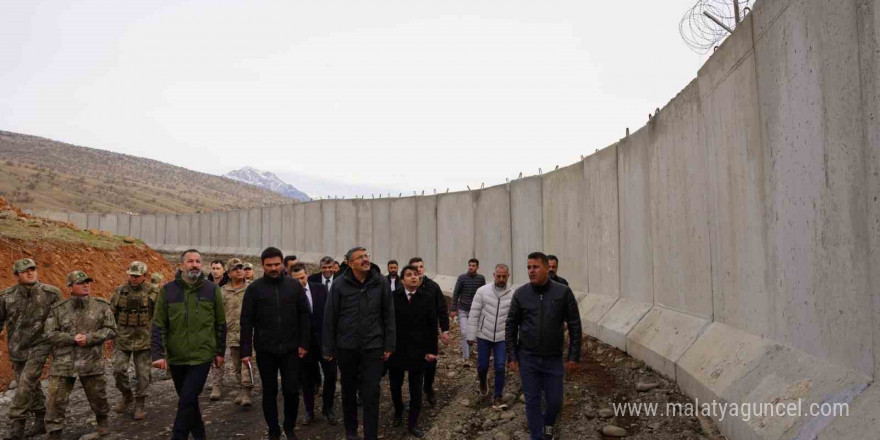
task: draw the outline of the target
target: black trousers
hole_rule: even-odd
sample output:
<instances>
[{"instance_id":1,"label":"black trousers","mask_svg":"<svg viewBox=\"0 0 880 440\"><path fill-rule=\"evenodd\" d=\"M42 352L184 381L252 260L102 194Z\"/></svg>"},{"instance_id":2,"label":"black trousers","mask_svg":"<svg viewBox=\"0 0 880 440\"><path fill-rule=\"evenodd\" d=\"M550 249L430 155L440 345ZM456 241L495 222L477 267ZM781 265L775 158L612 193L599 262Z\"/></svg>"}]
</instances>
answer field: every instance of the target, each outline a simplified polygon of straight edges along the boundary
<instances>
[{"instance_id":1,"label":"black trousers","mask_svg":"<svg viewBox=\"0 0 880 440\"><path fill-rule=\"evenodd\" d=\"M408 426L411 428L416 426L422 406L422 391L424 376L424 370L415 371L402 368L389 368L390 389L395 411L395 416L401 416L404 411L404 405L402 395L402 389L405 373L408 373L409 378L410 410L408 420Z\"/></svg>"},{"instance_id":2,"label":"black trousers","mask_svg":"<svg viewBox=\"0 0 880 440\"><path fill-rule=\"evenodd\" d=\"M437 368L438 361L432 362L425 362L426 364L424 371L424 388L425 394L433 390L433 385L434 385Z\"/></svg>"},{"instance_id":3,"label":"black trousers","mask_svg":"<svg viewBox=\"0 0 880 440\"><path fill-rule=\"evenodd\" d=\"M337 364L336 360L328 361L321 356L321 346L313 345L307 355L303 360L303 369L302 373L303 385L303 399L306 412L310 414L314 414L314 406L315 390L323 371L322 400L322 412L327 412L333 408L337 377Z\"/></svg>"},{"instance_id":4,"label":"black trousers","mask_svg":"<svg viewBox=\"0 0 880 440\"><path fill-rule=\"evenodd\" d=\"M198 398L204 387L211 366L211 362L198 365L168 365L175 388L179 397L177 413L172 427L172 440L182 440L189 439L190 432L195 440L206 439L205 428L199 406Z\"/></svg>"},{"instance_id":5,"label":"black trousers","mask_svg":"<svg viewBox=\"0 0 880 440\"><path fill-rule=\"evenodd\" d=\"M262 407L270 436L280 436L281 430L279 423L277 399L278 389L278 378L279 372L281 377L281 390L283 398L283 409L284 415L283 428L285 432L292 433L296 423L299 403L298 386L301 362L296 351L282 354L263 352L257 352L258 366L263 386Z\"/></svg>"},{"instance_id":6,"label":"black trousers","mask_svg":"<svg viewBox=\"0 0 880 440\"><path fill-rule=\"evenodd\" d=\"M347 434L356 433L358 425L357 404L357 394L359 391L363 404L363 410L364 440L377 440L378 436L379 412L379 381L383 371L384 362L382 349L364 351L344 349L337 349L336 355L341 375L343 414L345 429Z\"/></svg>"}]
</instances>

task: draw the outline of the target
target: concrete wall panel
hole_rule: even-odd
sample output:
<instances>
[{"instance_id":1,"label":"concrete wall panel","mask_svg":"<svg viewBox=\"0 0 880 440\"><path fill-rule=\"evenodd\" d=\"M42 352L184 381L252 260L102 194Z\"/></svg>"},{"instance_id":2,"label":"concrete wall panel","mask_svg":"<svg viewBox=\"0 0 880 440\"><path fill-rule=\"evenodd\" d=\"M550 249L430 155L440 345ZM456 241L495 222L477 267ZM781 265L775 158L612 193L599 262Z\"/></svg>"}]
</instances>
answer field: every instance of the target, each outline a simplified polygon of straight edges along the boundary
<instances>
[{"instance_id":1,"label":"concrete wall panel","mask_svg":"<svg viewBox=\"0 0 880 440\"><path fill-rule=\"evenodd\" d=\"M269 243L272 246L283 248L282 243L283 230L282 221L282 206L272 206L270 209L270 230L271 230Z\"/></svg>"},{"instance_id":2,"label":"concrete wall panel","mask_svg":"<svg viewBox=\"0 0 880 440\"><path fill-rule=\"evenodd\" d=\"M425 266L427 271L436 272L437 268L437 196L424 196L416 198L417 220L417 239L416 254L424 260ZM406 262L400 261L401 265Z\"/></svg>"},{"instance_id":3,"label":"concrete wall panel","mask_svg":"<svg viewBox=\"0 0 880 440\"><path fill-rule=\"evenodd\" d=\"M238 244L239 252L245 252L246 249L248 249L248 237L250 229L249 224L250 223L248 210L237 210L238 217L239 235L239 240Z\"/></svg>"},{"instance_id":4,"label":"concrete wall panel","mask_svg":"<svg viewBox=\"0 0 880 440\"><path fill-rule=\"evenodd\" d=\"M650 136L647 128L643 128L620 142L617 147L618 153L618 163L620 267L620 297L650 305L654 304L653 285L653 254L649 182L649 170L646 151L650 148Z\"/></svg>"},{"instance_id":5,"label":"concrete wall panel","mask_svg":"<svg viewBox=\"0 0 880 440\"><path fill-rule=\"evenodd\" d=\"M356 245L357 240L358 214L356 205L354 200L337 200L335 211L336 223L335 243L336 245L334 255L339 256L343 256L348 250Z\"/></svg>"},{"instance_id":6,"label":"concrete wall panel","mask_svg":"<svg viewBox=\"0 0 880 440\"><path fill-rule=\"evenodd\" d=\"M321 253L335 257L336 247L336 202L333 200L320 201L321 210L322 232L323 237L322 242Z\"/></svg>"},{"instance_id":7,"label":"concrete wall panel","mask_svg":"<svg viewBox=\"0 0 880 440\"><path fill-rule=\"evenodd\" d=\"M281 222L282 228L282 234L281 243L282 249L286 252L292 252L296 250L295 235L295 224L294 205L284 205L282 208L282 218Z\"/></svg>"},{"instance_id":8,"label":"concrete wall panel","mask_svg":"<svg viewBox=\"0 0 880 440\"><path fill-rule=\"evenodd\" d=\"M758 98L764 146L768 153L765 163L773 170L765 178L769 225L767 241L772 248L767 267L773 282L773 339L824 359L828 359L872 375L874 362L871 309L872 305L868 280L868 247L866 157L864 127L878 124L863 115L858 45L858 20L864 13L855 2L826 3L814 0L793 1L774 19L761 8L753 18L756 26L769 26L764 34L755 38Z\"/></svg>"},{"instance_id":9,"label":"concrete wall panel","mask_svg":"<svg viewBox=\"0 0 880 440\"><path fill-rule=\"evenodd\" d=\"M511 266L511 216L509 187L505 184L487 188L477 193L475 217L475 255L481 262L480 272L487 276L487 281L493 272L496 264L501 263Z\"/></svg>"},{"instance_id":10,"label":"concrete wall panel","mask_svg":"<svg viewBox=\"0 0 880 440\"><path fill-rule=\"evenodd\" d=\"M512 281L516 283L524 283L528 281L528 276L526 268L528 254L535 251L540 251L544 250L543 239L543 202L542 179L538 177L531 177L511 182L510 189L511 226L512 248Z\"/></svg>"},{"instance_id":11,"label":"concrete wall panel","mask_svg":"<svg viewBox=\"0 0 880 440\"><path fill-rule=\"evenodd\" d=\"M587 240L586 253L587 270L589 283L588 292L619 298L620 292L619 226L617 145L615 144L587 157L584 162L584 180L586 187L584 206L585 207Z\"/></svg>"},{"instance_id":12,"label":"concrete wall panel","mask_svg":"<svg viewBox=\"0 0 880 440\"><path fill-rule=\"evenodd\" d=\"M133 215L130 219L129 235L133 237L142 239L142 234L141 230L142 224L142 216L138 215Z\"/></svg>"},{"instance_id":13,"label":"concrete wall panel","mask_svg":"<svg viewBox=\"0 0 880 440\"><path fill-rule=\"evenodd\" d=\"M230 211L225 213L226 231L226 240L224 244L224 248L233 249L239 247L239 233L240 229L239 222L239 214L235 211ZM221 214L221 225L224 223L223 217Z\"/></svg>"},{"instance_id":14,"label":"concrete wall panel","mask_svg":"<svg viewBox=\"0 0 880 440\"><path fill-rule=\"evenodd\" d=\"M356 201L355 202L357 213L357 221L356 246L361 246L369 249L373 249L373 228L372 201L370 200L361 199Z\"/></svg>"},{"instance_id":15,"label":"concrete wall panel","mask_svg":"<svg viewBox=\"0 0 880 440\"><path fill-rule=\"evenodd\" d=\"M262 236L263 217L261 208L252 208L247 211L248 220L247 225L247 247L250 253L262 251L263 234Z\"/></svg>"},{"instance_id":16,"label":"concrete wall panel","mask_svg":"<svg viewBox=\"0 0 880 440\"><path fill-rule=\"evenodd\" d=\"M304 231L305 237L305 250L310 253L324 254L323 245L323 220L320 201L313 201L305 204L305 227Z\"/></svg>"},{"instance_id":17,"label":"concrete wall panel","mask_svg":"<svg viewBox=\"0 0 880 440\"><path fill-rule=\"evenodd\" d=\"M220 220L221 214L216 212L209 214L210 229L209 227L208 245L217 248L224 247L225 236L221 236L220 231ZM224 224L225 222L225 216L224 218ZM224 225L224 231L225 229L225 223Z\"/></svg>"},{"instance_id":18,"label":"concrete wall panel","mask_svg":"<svg viewBox=\"0 0 880 440\"><path fill-rule=\"evenodd\" d=\"M270 246L274 246L272 243L271 237L272 233L271 228L271 207L266 207L261 209L261 231L260 248L263 249Z\"/></svg>"},{"instance_id":19,"label":"concrete wall panel","mask_svg":"<svg viewBox=\"0 0 880 440\"><path fill-rule=\"evenodd\" d=\"M389 259L395 259L399 262L407 260L412 257L416 256L417 250L417 206L415 197L409 197L405 198L396 198L391 200L390 209L390 217L391 233L390 240ZM384 269L388 260L375 262Z\"/></svg>"},{"instance_id":20,"label":"concrete wall panel","mask_svg":"<svg viewBox=\"0 0 880 440\"><path fill-rule=\"evenodd\" d=\"M177 240L173 242L169 242L168 245L175 245L189 247L193 245L190 235L190 222L191 214L181 214L176 216L177 224Z\"/></svg>"},{"instance_id":21,"label":"concrete wall panel","mask_svg":"<svg viewBox=\"0 0 880 440\"><path fill-rule=\"evenodd\" d=\"M654 302L668 307L710 318L712 314L712 290L710 265L706 150L699 91L695 80L687 86L645 129L649 132L650 146L648 152L652 230L654 281Z\"/></svg>"},{"instance_id":22,"label":"concrete wall panel","mask_svg":"<svg viewBox=\"0 0 880 440\"><path fill-rule=\"evenodd\" d=\"M198 242L199 246L207 248L212 247L211 234L211 229L212 225L211 214L207 213L198 214L198 230L199 234Z\"/></svg>"},{"instance_id":23,"label":"concrete wall panel","mask_svg":"<svg viewBox=\"0 0 880 440\"><path fill-rule=\"evenodd\" d=\"M299 203L294 205L294 230L295 228L294 240L295 244L294 249L298 252L307 252L306 217L306 211L307 203Z\"/></svg>"},{"instance_id":24,"label":"concrete wall panel","mask_svg":"<svg viewBox=\"0 0 880 440\"><path fill-rule=\"evenodd\" d=\"M107 231L113 234L117 234L117 214L101 214L100 216L98 229L102 231Z\"/></svg>"},{"instance_id":25,"label":"concrete wall panel","mask_svg":"<svg viewBox=\"0 0 880 440\"><path fill-rule=\"evenodd\" d=\"M167 246L179 246L180 244L178 237L178 215L174 214L169 214L161 216L160 226L164 228L164 242L160 244Z\"/></svg>"},{"instance_id":26,"label":"concrete wall panel","mask_svg":"<svg viewBox=\"0 0 880 440\"><path fill-rule=\"evenodd\" d=\"M83 213L75 212L71 212L68 216L68 221L74 224L77 228L82 229L87 229L88 227L87 214Z\"/></svg>"},{"instance_id":27,"label":"concrete wall panel","mask_svg":"<svg viewBox=\"0 0 880 440\"><path fill-rule=\"evenodd\" d=\"M377 264L390 258L391 239L390 214L390 199L375 199L370 201L372 214L372 248L369 250L372 256L371 260Z\"/></svg>"},{"instance_id":28,"label":"concrete wall panel","mask_svg":"<svg viewBox=\"0 0 880 440\"><path fill-rule=\"evenodd\" d=\"M583 292L588 291L588 278L586 261L587 249L585 214L583 209L585 188L584 180L583 161L544 175L542 184L543 196L543 241L545 253L556 255L559 259L559 275L567 279L572 289Z\"/></svg>"},{"instance_id":29,"label":"concrete wall panel","mask_svg":"<svg viewBox=\"0 0 880 440\"><path fill-rule=\"evenodd\" d=\"M454 275L467 271L467 261L474 256L474 198L471 191L439 195L437 203L438 251L438 262L437 271L442 274Z\"/></svg>"},{"instance_id":30,"label":"concrete wall panel","mask_svg":"<svg viewBox=\"0 0 880 440\"><path fill-rule=\"evenodd\" d=\"M100 223L101 215L99 214L87 214L87 228L90 229L94 229L99 230L100 228Z\"/></svg>"},{"instance_id":31,"label":"concrete wall panel","mask_svg":"<svg viewBox=\"0 0 880 440\"><path fill-rule=\"evenodd\" d=\"M166 215L155 215L155 243L158 245L164 245L166 238Z\"/></svg>"},{"instance_id":32,"label":"concrete wall panel","mask_svg":"<svg viewBox=\"0 0 880 440\"><path fill-rule=\"evenodd\" d=\"M120 214L116 214L116 234L122 236L130 236L130 231L131 215L119 213Z\"/></svg>"}]
</instances>

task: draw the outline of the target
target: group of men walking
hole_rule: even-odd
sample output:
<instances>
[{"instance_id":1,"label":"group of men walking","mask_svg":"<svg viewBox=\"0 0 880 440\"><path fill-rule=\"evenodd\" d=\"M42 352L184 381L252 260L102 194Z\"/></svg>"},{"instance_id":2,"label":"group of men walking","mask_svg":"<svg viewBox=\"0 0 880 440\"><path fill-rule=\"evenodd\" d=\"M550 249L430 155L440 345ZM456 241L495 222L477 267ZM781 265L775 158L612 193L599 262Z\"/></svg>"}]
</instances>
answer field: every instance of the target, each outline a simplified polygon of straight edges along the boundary
<instances>
[{"instance_id":1,"label":"group of men walking","mask_svg":"<svg viewBox=\"0 0 880 440\"><path fill-rule=\"evenodd\" d=\"M97 420L98 435L107 435L109 407L105 389L102 346L110 340L114 378L122 396L112 409L142 421L146 416L145 402L150 381L149 366L169 371L179 398L171 439L207 438L198 399L211 373L212 401L221 398L227 347L236 381L236 405L251 406L255 367L262 378L262 407L270 439L295 439L300 389L306 413L301 424L315 423L315 398L321 389L321 414L330 425L338 423L334 407L338 370L342 393L342 417L347 440L359 439L358 406L362 406L364 439L378 439L380 380L387 372L394 410L393 426L405 425L409 433L418 438L425 436L418 425L423 400L436 405L434 385L440 343L449 344L450 316L459 320L462 331L462 357L469 360L471 348L476 347L478 392L487 397L489 364L494 357L493 407L507 409L502 399L507 368L521 373L531 439L550 439L562 399L564 325L569 331L568 368L579 363L581 330L577 304L570 289L552 279L548 257L538 251L528 256L529 282L515 290L509 283L510 269L504 264L496 264L491 285L478 272L480 262L473 258L455 284L450 313L439 285L425 275L424 260L414 256L400 271L397 261L388 261L388 276L383 275L364 247L351 248L341 266L328 256L321 260L321 271L308 277L305 266L271 246L261 253L263 277L248 281L247 264L236 258L211 262L209 274L203 273L200 253L193 248L182 253L175 279L161 286L161 276L147 280L146 264L131 262L128 282L116 289L109 302L90 293L92 279L82 271L71 272L66 279L71 298L64 301L58 288L38 282L36 264L30 258L17 261L12 269L19 283L0 293L0 325L6 325L9 356L20 379L9 414L11 440L47 432L51 440L61 438L66 404L78 376ZM49 355L53 355L47 406L38 380ZM402 397L403 382L409 381L408 413ZM36 420L29 433L24 430L28 413ZM134 365L135 384L131 386L127 373L130 363ZM283 419L279 421L278 406L279 376Z\"/></svg>"}]
</instances>

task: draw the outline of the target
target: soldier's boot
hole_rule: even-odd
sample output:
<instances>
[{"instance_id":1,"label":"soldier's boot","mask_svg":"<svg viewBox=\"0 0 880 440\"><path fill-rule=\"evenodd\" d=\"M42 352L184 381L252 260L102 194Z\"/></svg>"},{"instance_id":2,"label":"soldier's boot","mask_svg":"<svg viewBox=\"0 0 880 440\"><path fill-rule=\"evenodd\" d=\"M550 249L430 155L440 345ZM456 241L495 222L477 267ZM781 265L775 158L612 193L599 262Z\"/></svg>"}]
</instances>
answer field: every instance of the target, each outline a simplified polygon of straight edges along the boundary
<instances>
[{"instance_id":1,"label":"soldier's boot","mask_svg":"<svg viewBox=\"0 0 880 440\"><path fill-rule=\"evenodd\" d=\"M45 423L44 422L45 416L45 412L36 412L35 415L35 422L33 426L25 433L26 437L32 437L44 434L46 433Z\"/></svg>"},{"instance_id":2,"label":"soldier's boot","mask_svg":"<svg viewBox=\"0 0 880 440\"><path fill-rule=\"evenodd\" d=\"M251 388L247 387L242 387L240 397L241 395L241 406L250 407L252 406L251 392Z\"/></svg>"},{"instance_id":3,"label":"soldier's boot","mask_svg":"<svg viewBox=\"0 0 880 440\"><path fill-rule=\"evenodd\" d=\"M244 389L242 386L239 391L236 395L234 402L237 405L241 405L244 393Z\"/></svg>"},{"instance_id":4,"label":"soldier's boot","mask_svg":"<svg viewBox=\"0 0 880 440\"><path fill-rule=\"evenodd\" d=\"M96 422L97 420L97 432L98 436L103 437L109 435L110 432L109 427L108 417L106 415L102 417L97 417Z\"/></svg>"},{"instance_id":5,"label":"soldier's boot","mask_svg":"<svg viewBox=\"0 0 880 440\"><path fill-rule=\"evenodd\" d=\"M51 431L48 433L47 440L62 440L62 430L58 430L54 431Z\"/></svg>"},{"instance_id":6,"label":"soldier's boot","mask_svg":"<svg viewBox=\"0 0 880 440\"><path fill-rule=\"evenodd\" d=\"M22 419L20 420L14 420L11 424L10 430L6 438L8 440L25 440L25 428L26 420Z\"/></svg>"},{"instance_id":7,"label":"soldier's boot","mask_svg":"<svg viewBox=\"0 0 880 440\"><path fill-rule=\"evenodd\" d=\"M134 409L134 413L133 420L143 420L146 418L145 405L145 397L136 397L135 402Z\"/></svg>"},{"instance_id":8,"label":"soldier's boot","mask_svg":"<svg viewBox=\"0 0 880 440\"><path fill-rule=\"evenodd\" d=\"M221 390L221 386L218 384L214 384L210 396L210 400L212 401L216 401L220 399L222 394Z\"/></svg>"},{"instance_id":9,"label":"soldier's boot","mask_svg":"<svg viewBox=\"0 0 880 440\"><path fill-rule=\"evenodd\" d=\"M122 393L122 400L116 403L113 408L114 411L121 414L127 412L130 407L134 401L134 395L129 391Z\"/></svg>"}]
</instances>

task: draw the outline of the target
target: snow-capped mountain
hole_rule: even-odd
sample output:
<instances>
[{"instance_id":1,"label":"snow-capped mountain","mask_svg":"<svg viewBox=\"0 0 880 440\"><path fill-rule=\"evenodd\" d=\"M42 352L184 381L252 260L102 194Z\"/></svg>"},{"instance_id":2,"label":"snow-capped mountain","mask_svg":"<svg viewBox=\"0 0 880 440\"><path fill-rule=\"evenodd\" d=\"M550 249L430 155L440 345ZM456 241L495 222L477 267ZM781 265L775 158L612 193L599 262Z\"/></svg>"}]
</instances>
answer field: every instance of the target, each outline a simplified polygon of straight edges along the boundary
<instances>
[{"instance_id":1,"label":"snow-capped mountain","mask_svg":"<svg viewBox=\"0 0 880 440\"><path fill-rule=\"evenodd\" d=\"M231 179L256 186L262 188L302 201L306 201L310 199L308 195L289 184L283 181L274 174L267 171L261 171L250 166L246 166L240 169L231 171L223 176Z\"/></svg>"}]
</instances>

